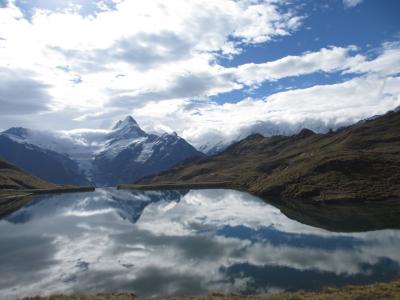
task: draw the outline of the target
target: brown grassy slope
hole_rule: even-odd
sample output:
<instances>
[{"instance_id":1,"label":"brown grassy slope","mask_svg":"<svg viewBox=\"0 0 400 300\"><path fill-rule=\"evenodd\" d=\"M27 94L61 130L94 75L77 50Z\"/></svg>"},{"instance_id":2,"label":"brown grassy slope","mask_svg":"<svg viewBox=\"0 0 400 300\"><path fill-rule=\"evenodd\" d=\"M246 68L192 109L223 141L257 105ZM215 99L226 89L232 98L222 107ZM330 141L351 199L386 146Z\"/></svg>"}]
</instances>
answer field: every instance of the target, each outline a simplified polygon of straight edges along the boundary
<instances>
[{"instance_id":1,"label":"brown grassy slope","mask_svg":"<svg viewBox=\"0 0 400 300\"><path fill-rule=\"evenodd\" d=\"M0 160L0 190L8 190L13 189L11 190L32 189L48 189L60 187L60 185L53 184L45 181L28 173L9 163L3 160Z\"/></svg>"},{"instance_id":2,"label":"brown grassy slope","mask_svg":"<svg viewBox=\"0 0 400 300\"><path fill-rule=\"evenodd\" d=\"M400 112L390 112L385 115L373 120L362 122L333 133L323 134L316 134L306 129L293 136L284 136L264 137L258 134L252 135L241 141L231 146L219 155L201 159L196 162L180 166L151 178L145 178L137 183L142 184L182 184L216 182L230 182L232 188L245 190L263 197L279 197L283 199L293 199L335 201L352 201L398 199L400 194Z\"/></svg>"},{"instance_id":3,"label":"brown grassy slope","mask_svg":"<svg viewBox=\"0 0 400 300\"><path fill-rule=\"evenodd\" d=\"M339 300L396 300L400 299L400 280L388 283L380 283L363 286L350 286L337 289L327 288L320 292L307 292L287 293L272 295L247 296L233 295L227 295L214 293L209 295L193 297L174 297L152 298L157 299L198 300L202 299L207 300L225 300L229 299L246 300ZM133 294L99 294L97 295L75 296L70 296L56 295L48 297L38 297L26 298L24 299L37 300L119 300L128 300L137 299Z\"/></svg>"},{"instance_id":4,"label":"brown grassy slope","mask_svg":"<svg viewBox=\"0 0 400 300\"><path fill-rule=\"evenodd\" d=\"M52 189L60 187L56 185L42 180L32 175L3 160L0 160L0 218L4 217L28 203L31 199L30 197L26 197L27 193L26 190L37 189Z\"/></svg>"},{"instance_id":5,"label":"brown grassy slope","mask_svg":"<svg viewBox=\"0 0 400 300\"><path fill-rule=\"evenodd\" d=\"M31 201L30 194L53 193L80 192L83 191L93 191L95 187L87 186L58 185L43 180L30 174L3 160L0 160L0 219L17 210Z\"/></svg>"}]
</instances>

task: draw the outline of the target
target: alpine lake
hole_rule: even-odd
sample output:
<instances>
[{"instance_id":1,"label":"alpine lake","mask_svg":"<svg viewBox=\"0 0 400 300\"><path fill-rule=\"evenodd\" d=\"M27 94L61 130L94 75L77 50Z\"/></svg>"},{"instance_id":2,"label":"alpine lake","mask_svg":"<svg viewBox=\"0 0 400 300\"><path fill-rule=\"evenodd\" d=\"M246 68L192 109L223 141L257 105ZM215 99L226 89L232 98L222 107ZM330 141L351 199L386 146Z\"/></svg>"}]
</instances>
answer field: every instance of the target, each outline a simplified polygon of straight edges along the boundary
<instances>
[{"instance_id":1,"label":"alpine lake","mask_svg":"<svg viewBox=\"0 0 400 300\"><path fill-rule=\"evenodd\" d=\"M338 287L350 284L364 284L387 281L400 277L400 250L399 209L397 205L390 207L373 204L360 211L360 206L332 205L315 206L298 204L288 205L272 204L244 192L220 189L151 191L131 191L100 187L93 192L33 196L29 204L0 219L0 299L12 299L36 295L109 293L122 292L133 293L141 297L202 295L212 292L254 294L304 290L318 290L326 286Z\"/></svg>"}]
</instances>

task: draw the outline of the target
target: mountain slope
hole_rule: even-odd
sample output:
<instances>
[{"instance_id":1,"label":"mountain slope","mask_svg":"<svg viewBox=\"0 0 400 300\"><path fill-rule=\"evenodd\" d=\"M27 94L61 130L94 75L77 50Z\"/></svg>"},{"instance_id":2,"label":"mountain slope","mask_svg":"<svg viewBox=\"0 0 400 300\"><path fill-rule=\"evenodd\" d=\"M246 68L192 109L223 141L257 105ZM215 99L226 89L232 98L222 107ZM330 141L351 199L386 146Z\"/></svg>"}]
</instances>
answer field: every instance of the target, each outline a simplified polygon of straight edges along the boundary
<instances>
[{"instance_id":1,"label":"mountain slope","mask_svg":"<svg viewBox=\"0 0 400 300\"><path fill-rule=\"evenodd\" d=\"M230 187L246 190L265 198L298 199L320 201L355 201L389 199L398 199L400 194L400 112L390 112L385 115L371 120L364 121L333 133L323 134L316 134L309 130L305 129L295 136L276 136L267 138L260 135L252 135L241 141L232 145L219 155L213 157L201 159L194 163L183 165L152 178L147 178L137 183L142 184L181 184L219 182L227 182Z\"/></svg>"},{"instance_id":2,"label":"mountain slope","mask_svg":"<svg viewBox=\"0 0 400 300\"><path fill-rule=\"evenodd\" d=\"M62 184L86 184L87 180L80 171L77 164L67 156L50 150L44 149L34 145L16 141L6 133L0 134L0 158L4 159L20 167L36 176L53 183Z\"/></svg>"},{"instance_id":3,"label":"mountain slope","mask_svg":"<svg viewBox=\"0 0 400 300\"><path fill-rule=\"evenodd\" d=\"M146 133L142 130L133 118L127 117L124 121L119 121L113 129L107 136L107 140L103 151L99 152L94 158L95 178L96 182L103 185L107 184L112 185L122 182L134 181L149 175L153 175L170 168L190 157L195 156L203 156L203 154L197 150L183 139L175 134L164 134L160 136Z\"/></svg>"},{"instance_id":4,"label":"mountain slope","mask_svg":"<svg viewBox=\"0 0 400 300\"><path fill-rule=\"evenodd\" d=\"M13 189L11 190L28 189L48 189L60 187L58 185L51 183L45 181L26 172L7 162L3 160L0 160L0 190Z\"/></svg>"},{"instance_id":5,"label":"mountain slope","mask_svg":"<svg viewBox=\"0 0 400 300\"><path fill-rule=\"evenodd\" d=\"M32 175L8 162L0 159L0 219L19 209L30 202L32 199L31 194L46 193L67 193L72 192L93 191L94 187L84 186L58 185L53 183L47 182L37 177Z\"/></svg>"},{"instance_id":6,"label":"mountain slope","mask_svg":"<svg viewBox=\"0 0 400 300\"><path fill-rule=\"evenodd\" d=\"M157 174L192 156L200 156L204 155L175 134L165 134L161 135L149 134L142 130L134 119L129 116L119 122L110 130L77 130L58 132L50 132L34 130L18 127L11 128L0 134L0 157L9 161L39 177L56 183L69 184L84 184L88 182L104 186L113 185L117 183L136 180L145 176Z\"/></svg>"}]
</instances>

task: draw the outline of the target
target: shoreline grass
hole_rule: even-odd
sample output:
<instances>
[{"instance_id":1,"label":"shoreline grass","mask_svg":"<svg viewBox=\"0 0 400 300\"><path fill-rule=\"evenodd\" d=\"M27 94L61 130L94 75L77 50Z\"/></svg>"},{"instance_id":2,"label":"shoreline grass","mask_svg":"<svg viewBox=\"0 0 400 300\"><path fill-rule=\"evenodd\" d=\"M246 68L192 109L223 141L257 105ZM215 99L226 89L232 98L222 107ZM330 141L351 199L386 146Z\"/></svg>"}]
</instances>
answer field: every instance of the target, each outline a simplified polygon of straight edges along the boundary
<instances>
[{"instance_id":1,"label":"shoreline grass","mask_svg":"<svg viewBox=\"0 0 400 300\"><path fill-rule=\"evenodd\" d=\"M284 293L265 295L253 295L247 296L236 294L211 293L207 295L180 297L156 297L150 299L157 300L163 299L170 300L225 300L229 299L244 300L400 300L400 279L391 282L379 283L375 283L367 285L351 285L340 288L325 288L317 292L306 292L302 291L291 293ZM130 293L101 293L103 294L89 295L56 295L40 297L28 297L22 299L26 300L120 300L147 299L138 297Z\"/></svg>"}]
</instances>

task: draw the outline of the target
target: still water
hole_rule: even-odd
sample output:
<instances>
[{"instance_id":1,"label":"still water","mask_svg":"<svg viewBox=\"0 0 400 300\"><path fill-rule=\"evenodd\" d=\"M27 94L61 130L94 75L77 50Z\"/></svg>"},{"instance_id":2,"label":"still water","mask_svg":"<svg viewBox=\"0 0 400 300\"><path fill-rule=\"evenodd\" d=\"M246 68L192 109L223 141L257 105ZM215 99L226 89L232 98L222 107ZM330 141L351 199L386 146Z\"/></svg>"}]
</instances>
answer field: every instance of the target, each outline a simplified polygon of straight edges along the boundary
<instances>
[{"instance_id":1,"label":"still water","mask_svg":"<svg viewBox=\"0 0 400 300\"><path fill-rule=\"evenodd\" d=\"M382 230L357 233L339 233L304 225L288 218L276 208L249 194L230 190L131 191L118 191L114 189L98 189L91 193L84 193L38 196L29 204L0 221L0 298L13 299L17 297L61 293L132 292L140 296L205 294L211 291L243 293L259 293L318 289L324 286L337 286L389 280L400 276L400 230Z\"/></svg>"}]
</instances>

